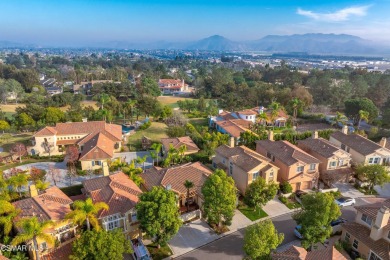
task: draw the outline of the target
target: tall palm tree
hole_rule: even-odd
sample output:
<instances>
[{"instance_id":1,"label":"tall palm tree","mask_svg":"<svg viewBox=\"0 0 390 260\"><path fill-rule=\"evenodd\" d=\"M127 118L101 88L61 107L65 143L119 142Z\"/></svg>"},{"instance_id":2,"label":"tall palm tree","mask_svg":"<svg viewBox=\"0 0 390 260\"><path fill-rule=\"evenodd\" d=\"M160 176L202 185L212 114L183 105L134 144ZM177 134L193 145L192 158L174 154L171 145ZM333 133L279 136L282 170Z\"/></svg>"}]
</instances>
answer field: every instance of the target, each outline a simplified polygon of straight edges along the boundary
<instances>
[{"instance_id":1,"label":"tall palm tree","mask_svg":"<svg viewBox=\"0 0 390 260\"><path fill-rule=\"evenodd\" d=\"M134 108L137 103L137 102L138 101L134 100L129 99L125 104L126 108L130 107L131 113L131 119L130 121L132 125L133 122L134 113Z\"/></svg>"},{"instance_id":2,"label":"tall palm tree","mask_svg":"<svg viewBox=\"0 0 390 260\"><path fill-rule=\"evenodd\" d=\"M145 163L147 160L148 156L146 155L142 157L137 157L136 162L141 165L141 163L143 167L143 171L145 171Z\"/></svg>"},{"instance_id":3,"label":"tall palm tree","mask_svg":"<svg viewBox=\"0 0 390 260\"><path fill-rule=\"evenodd\" d=\"M302 105L302 101L298 98L293 98L290 102L291 106L293 110L293 116L294 120L296 120L298 112L298 110L301 106Z\"/></svg>"},{"instance_id":4,"label":"tall palm tree","mask_svg":"<svg viewBox=\"0 0 390 260\"><path fill-rule=\"evenodd\" d=\"M21 228L21 232L11 241L11 245L15 246L22 243L32 241L34 246L36 260L40 260L39 248L38 239L42 240L50 244L50 245L54 245L55 239L52 235L46 233L45 230L48 228L53 226L53 221L46 221L40 222L36 216L31 218L26 218L22 219L16 223L16 226Z\"/></svg>"},{"instance_id":5,"label":"tall palm tree","mask_svg":"<svg viewBox=\"0 0 390 260\"><path fill-rule=\"evenodd\" d=\"M346 125L347 121L348 121L347 117L343 114L339 112L336 112L336 115L333 119L332 117L331 124L334 125L339 126L339 124Z\"/></svg>"},{"instance_id":6,"label":"tall palm tree","mask_svg":"<svg viewBox=\"0 0 390 260\"><path fill-rule=\"evenodd\" d=\"M103 93L100 95L99 102L101 106L101 110L105 109L104 108L104 104L108 102L110 100L110 96L108 94L104 93Z\"/></svg>"},{"instance_id":7,"label":"tall palm tree","mask_svg":"<svg viewBox=\"0 0 390 260\"><path fill-rule=\"evenodd\" d=\"M66 215L64 219L69 219L73 220L73 222L78 224L81 225L85 222L87 223L87 229L90 230L90 225L91 225L97 230L101 229L100 228L98 220L96 217L100 210L107 210L110 208L109 207L106 203L102 202L98 202L94 204L91 198L87 198L86 201L84 201L78 200L73 203L73 206L74 210Z\"/></svg>"},{"instance_id":8,"label":"tall palm tree","mask_svg":"<svg viewBox=\"0 0 390 260\"><path fill-rule=\"evenodd\" d=\"M358 130L360 129L360 125L362 120L368 121L369 119L369 113L368 111L360 110L359 111L359 117L358 126Z\"/></svg>"},{"instance_id":9,"label":"tall palm tree","mask_svg":"<svg viewBox=\"0 0 390 260\"><path fill-rule=\"evenodd\" d=\"M10 185L18 191L20 198L22 195L22 190L21 192L22 187L27 185L28 183L28 175L24 173L18 173L17 175L11 176L8 180Z\"/></svg>"},{"instance_id":10,"label":"tall palm tree","mask_svg":"<svg viewBox=\"0 0 390 260\"><path fill-rule=\"evenodd\" d=\"M162 144L160 143L153 143L151 147L152 149L156 151L157 159L157 166L159 161L159 156L161 152L162 146Z\"/></svg>"},{"instance_id":11,"label":"tall palm tree","mask_svg":"<svg viewBox=\"0 0 390 260\"><path fill-rule=\"evenodd\" d=\"M258 113L257 117L260 121L260 123L263 123L267 121L268 119L267 114L264 112L259 114Z\"/></svg>"},{"instance_id":12,"label":"tall palm tree","mask_svg":"<svg viewBox=\"0 0 390 260\"><path fill-rule=\"evenodd\" d=\"M275 121L278 116L280 111L282 108L280 104L280 103L274 101L274 102L271 103L270 107L272 111L271 112L271 120L273 124L274 125L275 125Z\"/></svg>"},{"instance_id":13,"label":"tall palm tree","mask_svg":"<svg viewBox=\"0 0 390 260\"><path fill-rule=\"evenodd\" d=\"M19 214L20 210L15 209L15 208L11 203L4 200L0 200L0 225L4 226L3 227L3 231L4 235L8 235L11 231L12 230L13 222L14 218Z\"/></svg>"},{"instance_id":14,"label":"tall palm tree","mask_svg":"<svg viewBox=\"0 0 390 260\"><path fill-rule=\"evenodd\" d=\"M178 150L178 154L180 158L180 164L183 160L185 155L185 153L187 150L187 146L185 145L181 145Z\"/></svg>"},{"instance_id":15,"label":"tall palm tree","mask_svg":"<svg viewBox=\"0 0 390 260\"><path fill-rule=\"evenodd\" d=\"M184 183L184 185L187 190L187 195L186 199L187 205L187 212L189 212L189 203L190 193L190 189L194 187L194 183L188 180L187 179Z\"/></svg>"}]
</instances>

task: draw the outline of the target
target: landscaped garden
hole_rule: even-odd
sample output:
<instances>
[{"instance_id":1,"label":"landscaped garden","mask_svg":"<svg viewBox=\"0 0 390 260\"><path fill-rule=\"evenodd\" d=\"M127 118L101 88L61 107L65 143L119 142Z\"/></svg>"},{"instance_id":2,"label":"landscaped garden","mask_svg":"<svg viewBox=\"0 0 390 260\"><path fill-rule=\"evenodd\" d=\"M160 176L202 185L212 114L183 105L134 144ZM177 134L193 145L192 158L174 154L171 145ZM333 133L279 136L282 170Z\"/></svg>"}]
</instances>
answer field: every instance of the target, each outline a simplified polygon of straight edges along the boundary
<instances>
[{"instance_id":1,"label":"landscaped garden","mask_svg":"<svg viewBox=\"0 0 390 260\"><path fill-rule=\"evenodd\" d=\"M153 243L146 246L148 250L151 255L152 259L157 260L161 260L166 258L172 255L173 254L171 250L168 245L168 244L162 246L161 245L159 249L156 244Z\"/></svg>"},{"instance_id":2,"label":"landscaped garden","mask_svg":"<svg viewBox=\"0 0 390 260\"><path fill-rule=\"evenodd\" d=\"M254 221L268 216L268 215L265 211L260 208L253 208L243 204L238 207L238 210L242 213L248 218L252 221Z\"/></svg>"}]
</instances>

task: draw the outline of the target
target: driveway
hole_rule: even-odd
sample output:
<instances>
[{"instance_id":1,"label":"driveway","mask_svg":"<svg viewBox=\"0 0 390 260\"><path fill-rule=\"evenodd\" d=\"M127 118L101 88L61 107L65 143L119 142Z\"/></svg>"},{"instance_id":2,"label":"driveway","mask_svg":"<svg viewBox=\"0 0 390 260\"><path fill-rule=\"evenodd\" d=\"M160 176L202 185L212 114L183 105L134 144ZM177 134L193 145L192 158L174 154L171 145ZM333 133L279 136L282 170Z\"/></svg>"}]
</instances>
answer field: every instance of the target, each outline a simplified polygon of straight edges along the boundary
<instances>
[{"instance_id":1,"label":"driveway","mask_svg":"<svg viewBox=\"0 0 390 260\"><path fill-rule=\"evenodd\" d=\"M38 162L15 167L16 168L25 171L29 171L32 167L44 170L47 172L46 179L47 182L50 182L50 186L56 186L60 188L65 187L77 185L81 184L83 180L95 178L101 176L101 175L79 176L74 176L71 180L67 174L68 172L65 162ZM52 176L48 173L50 168L58 169L56 176ZM10 170L6 170L5 173L6 173Z\"/></svg>"},{"instance_id":2,"label":"driveway","mask_svg":"<svg viewBox=\"0 0 390 260\"><path fill-rule=\"evenodd\" d=\"M186 253L208 243L218 238L218 236L215 232L210 229L207 223L201 220L197 220L188 224L184 224L179 230L177 234L170 240L169 244L175 255L181 255Z\"/></svg>"},{"instance_id":3,"label":"driveway","mask_svg":"<svg viewBox=\"0 0 390 260\"><path fill-rule=\"evenodd\" d=\"M383 187L379 186L375 186L374 188L378 193L381 196L386 197L390 197L390 183L386 183L388 184L383 185Z\"/></svg>"},{"instance_id":4,"label":"driveway","mask_svg":"<svg viewBox=\"0 0 390 260\"><path fill-rule=\"evenodd\" d=\"M275 198L267 203L262 209L271 217L282 215L291 212L291 210L281 202L279 200L276 196Z\"/></svg>"},{"instance_id":5,"label":"driveway","mask_svg":"<svg viewBox=\"0 0 390 260\"><path fill-rule=\"evenodd\" d=\"M228 227L230 231L235 231L239 229L243 228L253 223L252 222L250 219L249 219L242 213L238 210L236 209L232 220L232 224Z\"/></svg>"},{"instance_id":6,"label":"driveway","mask_svg":"<svg viewBox=\"0 0 390 260\"><path fill-rule=\"evenodd\" d=\"M343 196L348 197L355 198L364 197L365 195L353 187L351 184L347 183L335 183L337 184L333 184L333 186L338 188L338 189L341 193Z\"/></svg>"},{"instance_id":7,"label":"driveway","mask_svg":"<svg viewBox=\"0 0 390 260\"><path fill-rule=\"evenodd\" d=\"M137 152L130 152L114 153L114 158L119 158L119 157L123 159L128 163L129 163L139 157L142 157L147 156L147 160L145 163L145 168L149 168L153 166L153 160L150 155L150 152L148 151L139 151ZM143 167L142 165L139 166ZM160 159L161 161L161 156Z\"/></svg>"}]
</instances>

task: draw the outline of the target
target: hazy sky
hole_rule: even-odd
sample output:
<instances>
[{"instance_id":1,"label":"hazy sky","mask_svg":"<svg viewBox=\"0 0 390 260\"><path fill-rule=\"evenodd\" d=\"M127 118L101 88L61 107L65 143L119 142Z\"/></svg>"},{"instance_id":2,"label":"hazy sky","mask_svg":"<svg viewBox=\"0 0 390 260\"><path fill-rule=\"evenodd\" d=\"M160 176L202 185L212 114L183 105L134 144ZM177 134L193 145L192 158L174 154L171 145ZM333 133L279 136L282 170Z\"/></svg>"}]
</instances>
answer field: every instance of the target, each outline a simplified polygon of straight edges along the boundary
<instances>
[{"instance_id":1,"label":"hazy sky","mask_svg":"<svg viewBox=\"0 0 390 260\"><path fill-rule=\"evenodd\" d=\"M386 41L390 43L390 0L373 0L369 1L351 0L266 0L192 0L110 0L0 0L0 40L46 44L74 45L113 41L145 42L150 41L191 41L217 34L221 35L233 40L255 40L269 34L300 34L313 32L330 33L344 33L358 36L375 41Z\"/></svg>"}]
</instances>

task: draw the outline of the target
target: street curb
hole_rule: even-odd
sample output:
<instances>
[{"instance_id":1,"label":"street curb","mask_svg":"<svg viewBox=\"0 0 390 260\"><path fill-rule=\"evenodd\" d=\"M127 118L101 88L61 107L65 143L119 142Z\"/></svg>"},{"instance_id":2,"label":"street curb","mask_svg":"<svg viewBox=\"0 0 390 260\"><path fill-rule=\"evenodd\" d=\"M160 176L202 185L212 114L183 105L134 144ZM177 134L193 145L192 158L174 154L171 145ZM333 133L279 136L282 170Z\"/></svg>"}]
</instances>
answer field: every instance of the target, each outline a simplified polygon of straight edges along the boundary
<instances>
[{"instance_id":1,"label":"street curb","mask_svg":"<svg viewBox=\"0 0 390 260\"><path fill-rule=\"evenodd\" d=\"M163 259L164 260L169 260L174 259L181 256L185 255L194 251L198 249L208 245L225 237L242 230L246 229L247 227L266 220L271 219L278 217L279 217L292 214L300 210L300 208L296 209L294 209L288 212L277 215L272 216L268 216L251 222L251 223L240 228L234 230L230 230L227 232L220 235L215 239L197 247L189 251L179 255L173 254L173 255Z\"/></svg>"}]
</instances>

